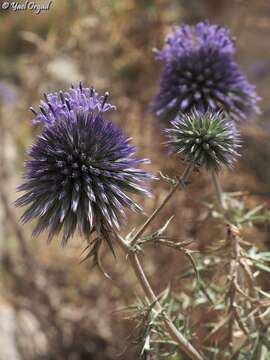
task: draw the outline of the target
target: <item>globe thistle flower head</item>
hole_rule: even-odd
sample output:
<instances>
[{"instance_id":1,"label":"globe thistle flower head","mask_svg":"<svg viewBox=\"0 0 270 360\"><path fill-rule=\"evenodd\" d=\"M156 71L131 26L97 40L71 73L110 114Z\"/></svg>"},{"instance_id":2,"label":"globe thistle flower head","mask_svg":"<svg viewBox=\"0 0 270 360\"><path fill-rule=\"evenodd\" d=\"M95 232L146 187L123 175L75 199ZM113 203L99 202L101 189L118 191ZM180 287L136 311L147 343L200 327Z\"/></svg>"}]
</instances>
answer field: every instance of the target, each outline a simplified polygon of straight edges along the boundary
<instances>
[{"instance_id":1,"label":"globe thistle flower head","mask_svg":"<svg viewBox=\"0 0 270 360\"><path fill-rule=\"evenodd\" d=\"M79 86L72 86L64 92L61 91L52 93L44 94L44 100L40 100L40 111L36 111L32 106L30 109L35 116L33 120L33 124L38 124L40 123L46 126L50 125L62 115L67 118L69 114L75 111L81 110L85 112L95 112L104 113L110 110L116 110L116 107L107 102L108 94L99 96L99 95L94 88L84 88L81 81Z\"/></svg>"},{"instance_id":2,"label":"globe thistle flower head","mask_svg":"<svg viewBox=\"0 0 270 360\"><path fill-rule=\"evenodd\" d=\"M174 28L171 34L167 37L165 47L161 50L156 52L158 59L164 61L165 65L161 77L159 91L152 101L151 108L161 123L168 125L170 121L174 119L178 112L189 112L194 108L202 112L212 109L214 111L222 110L228 113L233 120L245 120L250 114L260 112L257 103L259 99L254 86L250 84L239 66L234 60L235 47L229 35L229 29L215 25L211 25L207 22L202 22L194 26L186 25Z\"/></svg>"},{"instance_id":3,"label":"globe thistle flower head","mask_svg":"<svg viewBox=\"0 0 270 360\"><path fill-rule=\"evenodd\" d=\"M48 239L50 240L62 231L63 235L62 240L64 244L71 238L77 228L88 241L94 231L99 239L104 238L110 244L110 233L119 228L120 221L125 215L125 208L135 211L142 211L141 207L132 200L128 193L133 193L148 196L149 192L145 184L153 175L140 169L139 165L147 162L147 160L134 157L135 148L125 136L122 130L112 123L104 118L104 111L96 111L96 106L90 107L79 104L78 106L72 105L72 110L66 109L54 113L49 125L44 126L29 150L30 160L25 162L26 170L24 176L25 182L18 188L25 193L17 199L15 206L28 206L21 219L23 223L37 219L37 224L32 234L37 235L48 229Z\"/></svg>"},{"instance_id":4,"label":"globe thistle flower head","mask_svg":"<svg viewBox=\"0 0 270 360\"><path fill-rule=\"evenodd\" d=\"M240 145L239 134L235 126L234 122L230 121L223 112L214 112L208 111L203 114L194 109L191 113L180 114L172 123L172 127L165 131L168 137L168 144L172 147L174 152L181 154L186 162L192 163L196 166L204 166L208 170L212 170L216 172L220 171L224 167L231 167L233 163L237 158Z\"/></svg>"}]
</instances>

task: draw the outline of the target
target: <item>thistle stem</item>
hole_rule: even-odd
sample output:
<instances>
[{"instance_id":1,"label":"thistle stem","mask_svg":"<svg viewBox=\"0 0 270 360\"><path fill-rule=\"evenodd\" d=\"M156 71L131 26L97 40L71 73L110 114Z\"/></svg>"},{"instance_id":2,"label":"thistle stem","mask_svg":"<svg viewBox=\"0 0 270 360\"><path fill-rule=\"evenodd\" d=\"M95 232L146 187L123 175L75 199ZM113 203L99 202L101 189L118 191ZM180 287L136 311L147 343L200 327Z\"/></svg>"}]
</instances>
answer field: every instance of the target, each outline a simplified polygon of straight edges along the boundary
<instances>
[{"instance_id":1,"label":"thistle stem","mask_svg":"<svg viewBox=\"0 0 270 360\"><path fill-rule=\"evenodd\" d=\"M178 180L173 186L170 191L160 204L146 221L141 227L135 235L133 239L131 240L130 244L133 248L136 245L137 241L144 232L146 229L150 224L156 217L167 203L179 187L184 188L188 179L194 168L194 164L189 164L186 168L182 175Z\"/></svg>"},{"instance_id":2,"label":"thistle stem","mask_svg":"<svg viewBox=\"0 0 270 360\"><path fill-rule=\"evenodd\" d=\"M141 286L144 292L149 303L153 303L156 311L160 312L162 311L162 307L157 298L148 280L144 271L137 255L129 245L116 233L116 237L120 246L128 256L131 266L136 275L137 279ZM167 330L171 337L178 345L181 351L187 355L193 360L203 360L203 357L199 353L193 346L179 331L175 326L170 318L165 314L164 319L164 324Z\"/></svg>"},{"instance_id":3,"label":"thistle stem","mask_svg":"<svg viewBox=\"0 0 270 360\"><path fill-rule=\"evenodd\" d=\"M238 283L239 269L240 261L239 263L240 253L240 249L238 240L238 236L235 234L231 225L228 225L228 236L231 248L230 251L230 265L229 263L230 268L229 273L230 279L229 302L229 310L231 314L229 324L229 346L231 354L233 354L234 332L234 326L237 314L237 295L236 288Z\"/></svg>"},{"instance_id":4,"label":"thistle stem","mask_svg":"<svg viewBox=\"0 0 270 360\"><path fill-rule=\"evenodd\" d=\"M168 194L159 206L141 227L136 234L132 240L129 244L117 234L116 235L119 244L124 251L128 256L131 266L136 275L137 279L141 286L149 303L153 303L156 311L160 312L162 311L162 307L157 298L148 280L137 255L134 251L134 246L136 245L137 241L147 228L154 219L160 212L168 202L180 185L180 187L184 188L189 177L193 170L194 166L195 165L189 164L182 175L174 185ZM199 353L193 346L178 330L175 326L170 318L165 313L164 320L164 324L167 330L171 337L179 346L180 350L190 357L193 360L203 360L203 357Z\"/></svg>"},{"instance_id":5,"label":"thistle stem","mask_svg":"<svg viewBox=\"0 0 270 360\"><path fill-rule=\"evenodd\" d=\"M226 207L226 205L224 199L223 193L218 177L217 173L214 171L212 171L211 176L212 174L212 179L214 186L215 190L219 205L221 209L225 209Z\"/></svg>"}]
</instances>

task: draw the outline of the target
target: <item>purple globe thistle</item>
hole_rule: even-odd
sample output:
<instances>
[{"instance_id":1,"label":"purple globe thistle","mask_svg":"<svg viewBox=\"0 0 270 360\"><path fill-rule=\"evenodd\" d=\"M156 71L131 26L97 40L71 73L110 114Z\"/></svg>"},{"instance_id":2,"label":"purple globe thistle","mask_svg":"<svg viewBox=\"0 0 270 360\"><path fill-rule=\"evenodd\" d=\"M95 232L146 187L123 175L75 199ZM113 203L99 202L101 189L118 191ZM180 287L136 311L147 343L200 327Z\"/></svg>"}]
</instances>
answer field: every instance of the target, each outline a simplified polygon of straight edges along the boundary
<instances>
[{"instance_id":1,"label":"purple globe thistle","mask_svg":"<svg viewBox=\"0 0 270 360\"><path fill-rule=\"evenodd\" d=\"M239 133L235 127L235 123L227 118L227 115L222 112L213 112L209 111L202 113L194 109L191 113L179 114L172 123L172 127L165 131L168 137L168 144L172 146L173 150L177 153L183 155L184 161L192 163L197 166L204 166L209 170L213 170L217 172L225 166L231 167L233 163L237 158L240 145Z\"/></svg>"},{"instance_id":2,"label":"purple globe thistle","mask_svg":"<svg viewBox=\"0 0 270 360\"><path fill-rule=\"evenodd\" d=\"M257 105L259 98L256 94L255 87L249 83L245 75L234 60L235 47L229 36L229 30L216 25L211 25L207 22L201 22L194 26L186 25L174 28L171 34L167 37L165 46L161 51L157 51L157 59L162 60L165 64L161 78L159 91L152 101L151 108L157 117L165 126L174 119L178 112L188 112L194 108L202 112L210 109L214 111L222 110L228 113L233 120L242 120L247 118L250 114L259 112Z\"/></svg>"},{"instance_id":3,"label":"purple globe thistle","mask_svg":"<svg viewBox=\"0 0 270 360\"><path fill-rule=\"evenodd\" d=\"M141 211L140 207L129 197L127 193L150 195L144 183L154 176L138 168L139 164L146 163L147 159L138 159L133 156L136 149L129 144L130 139L125 138L122 130L112 123L104 119L104 112L113 107L106 103L107 95L98 98L94 90L85 89L80 86L62 93L47 95L48 102L42 104L41 113L36 113L35 122L43 122L44 126L29 150L30 160L25 162L26 170L24 176L26 180L18 189L26 193L16 200L15 206L28 206L21 219L23 223L30 221L37 217L37 224L32 235L38 235L47 229L49 241L63 230L62 241L64 245L73 235L77 227L85 238L89 240L92 233L97 233L95 245L100 244L101 238L105 239L111 247L110 233L119 228L120 220L125 215L124 207L134 211Z\"/></svg>"}]
</instances>

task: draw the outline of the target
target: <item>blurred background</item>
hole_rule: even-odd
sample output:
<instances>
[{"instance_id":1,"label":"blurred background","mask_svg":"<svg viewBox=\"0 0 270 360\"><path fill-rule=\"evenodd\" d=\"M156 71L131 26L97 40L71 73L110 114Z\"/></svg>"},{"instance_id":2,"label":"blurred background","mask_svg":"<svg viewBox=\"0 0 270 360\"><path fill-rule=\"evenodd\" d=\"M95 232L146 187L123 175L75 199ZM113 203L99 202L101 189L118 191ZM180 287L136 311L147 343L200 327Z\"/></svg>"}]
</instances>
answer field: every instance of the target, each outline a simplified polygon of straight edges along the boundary
<instances>
[{"instance_id":1,"label":"blurred background","mask_svg":"<svg viewBox=\"0 0 270 360\"><path fill-rule=\"evenodd\" d=\"M108 280L88 262L79 263L84 244L80 238L75 238L63 249L57 241L47 246L46 234L36 239L31 238L31 225L21 226L18 220L23 211L12 208L12 203L16 198L16 186L20 183L27 147L38 130L31 125L32 115L28 107L38 105L43 93L64 89L82 80L85 86L94 86L99 93L110 90L110 102L117 106L118 111L111 114L111 119L124 129L138 147L139 156L151 158L151 170L171 175L181 174L182 166L178 159L168 158L163 136L149 110L149 103L157 88L161 65L154 61L153 48L162 46L164 37L173 24L194 23L206 19L213 23L229 26L237 44L237 58L251 82L256 84L261 100L262 114L241 129L243 140L242 156L233 172L223 174L222 185L226 191L246 190L251 193L250 202L269 203L270 185L270 104L269 100L270 78L270 4L268 0L71 0L53 0L48 11L36 14L29 10L21 11L5 10L0 6L0 235L0 360L73 359L84 360L139 359L140 347L131 340L132 324L124 319L120 309L136 300L140 290L119 248L116 261L107 250L103 254L103 265L113 280ZM208 175L203 173L194 178L188 191L184 194L180 193L152 227L164 222L175 213L169 232L181 239L196 239L201 247L220 232L218 221L204 226L205 210L197 200L213 198L213 191ZM148 249L144 257L145 268L157 292L161 291L170 281L175 292L182 290L177 276L186 262L184 257L172 250ZM161 181L152 183L154 197L144 204L147 215L161 201L170 186ZM270 246L269 229L262 234L254 228L247 236L259 238L266 248ZM143 221L145 217L130 215L130 221L122 226L124 234ZM47 0L35 2L44 5Z\"/></svg>"}]
</instances>

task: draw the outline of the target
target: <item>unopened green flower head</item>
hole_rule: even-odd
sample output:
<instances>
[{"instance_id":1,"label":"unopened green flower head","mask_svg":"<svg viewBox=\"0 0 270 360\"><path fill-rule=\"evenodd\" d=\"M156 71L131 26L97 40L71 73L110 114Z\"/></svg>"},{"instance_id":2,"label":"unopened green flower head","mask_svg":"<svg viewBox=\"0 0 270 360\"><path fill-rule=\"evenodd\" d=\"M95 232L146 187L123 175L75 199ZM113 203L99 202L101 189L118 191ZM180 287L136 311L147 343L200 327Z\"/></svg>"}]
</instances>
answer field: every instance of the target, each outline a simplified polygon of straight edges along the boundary
<instances>
[{"instance_id":1,"label":"unopened green flower head","mask_svg":"<svg viewBox=\"0 0 270 360\"><path fill-rule=\"evenodd\" d=\"M221 111L217 112L207 111L206 113L202 113L194 109L192 112L184 114L180 113L175 120L171 122L172 127L165 130L169 139L167 144L171 145L175 152L183 156L185 162L190 162L197 166L204 166L208 170L212 170L216 172L220 171L224 167L231 167L233 163L239 155L238 151L240 146L239 134L234 123Z\"/></svg>"}]
</instances>

